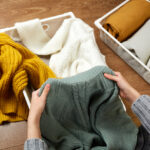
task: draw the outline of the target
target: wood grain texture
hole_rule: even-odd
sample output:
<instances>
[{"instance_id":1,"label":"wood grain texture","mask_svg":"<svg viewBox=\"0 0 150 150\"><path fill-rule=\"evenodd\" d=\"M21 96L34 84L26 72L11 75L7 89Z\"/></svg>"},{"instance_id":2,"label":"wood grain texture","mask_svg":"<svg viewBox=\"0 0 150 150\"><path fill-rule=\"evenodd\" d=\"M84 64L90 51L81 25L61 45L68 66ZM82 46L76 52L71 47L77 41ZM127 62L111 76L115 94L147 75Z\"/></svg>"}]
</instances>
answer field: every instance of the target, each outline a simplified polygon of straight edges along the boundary
<instances>
[{"instance_id":1,"label":"wood grain texture","mask_svg":"<svg viewBox=\"0 0 150 150\"><path fill-rule=\"evenodd\" d=\"M23 148L24 144L20 144L22 145L17 145L10 147L2 149L0 149L1 150L23 150Z\"/></svg>"},{"instance_id":2,"label":"wood grain texture","mask_svg":"<svg viewBox=\"0 0 150 150\"><path fill-rule=\"evenodd\" d=\"M41 18L46 18L52 16L58 15L67 12L72 11L75 15L75 16L80 18L82 19L92 27L95 29L95 35L97 43L102 53L106 56L106 60L109 67L116 71L120 71L126 78L132 86L138 90L141 94L149 94L150 96L150 85L143 80L139 75L122 60L107 46L100 40L99 36L99 32L97 28L95 27L94 22L97 19L102 16L116 6L122 2L124 1L122 0L0 0L1 3L0 8L0 28L3 28L13 26L15 22L24 21L31 19L38 18L43 19ZM4 149L19 150L24 148L21 146L16 146L23 143L26 137L26 134L23 135L19 133L16 133L16 136L20 136L20 139L16 139L12 147L8 147L6 143L9 143L9 141L12 141L11 136L6 138L8 138L8 140L4 145L3 143L3 148L1 147L1 150ZM137 125L139 125L140 124L138 120L135 115L134 116L130 108L130 105L124 100L125 104L127 108L127 111ZM17 132L17 124L16 129L13 128L14 132L16 130ZM2 128L7 131L7 126L6 128ZM0 140L2 135L0 132ZM1 146L2 143L0 142ZM10 128L12 128L11 125ZM8 133L9 134L12 132Z\"/></svg>"},{"instance_id":3,"label":"wood grain texture","mask_svg":"<svg viewBox=\"0 0 150 150\"><path fill-rule=\"evenodd\" d=\"M26 139L27 128L26 123L27 122L23 121L21 122L12 123L3 125L0 126L0 150L9 149L14 149L12 150L21 149L24 148L21 146L25 143L24 142Z\"/></svg>"}]
</instances>

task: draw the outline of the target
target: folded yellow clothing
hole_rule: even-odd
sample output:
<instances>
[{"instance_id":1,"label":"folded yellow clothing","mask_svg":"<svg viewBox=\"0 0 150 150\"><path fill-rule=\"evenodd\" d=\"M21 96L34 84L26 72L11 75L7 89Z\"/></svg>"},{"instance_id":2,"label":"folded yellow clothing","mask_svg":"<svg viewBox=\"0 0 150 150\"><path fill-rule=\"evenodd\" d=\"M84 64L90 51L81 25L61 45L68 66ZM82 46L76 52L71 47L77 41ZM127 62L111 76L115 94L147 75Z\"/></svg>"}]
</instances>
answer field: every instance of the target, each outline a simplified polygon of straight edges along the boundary
<instances>
[{"instance_id":1,"label":"folded yellow clothing","mask_svg":"<svg viewBox=\"0 0 150 150\"><path fill-rule=\"evenodd\" d=\"M117 39L121 42L125 40L130 36L143 25L146 20L150 18L150 2L149 2L145 0L131 0L114 13L107 18L103 25L105 29Z\"/></svg>"},{"instance_id":2,"label":"folded yellow clothing","mask_svg":"<svg viewBox=\"0 0 150 150\"><path fill-rule=\"evenodd\" d=\"M0 33L0 125L4 122L11 122L15 121L26 120L27 118L28 112L28 108L25 101L22 91L28 84L32 85L34 89L36 89L40 88L43 83L49 78L56 78L56 76L53 72L41 59L26 48L19 44L14 42L8 35L4 33Z\"/></svg>"}]
</instances>

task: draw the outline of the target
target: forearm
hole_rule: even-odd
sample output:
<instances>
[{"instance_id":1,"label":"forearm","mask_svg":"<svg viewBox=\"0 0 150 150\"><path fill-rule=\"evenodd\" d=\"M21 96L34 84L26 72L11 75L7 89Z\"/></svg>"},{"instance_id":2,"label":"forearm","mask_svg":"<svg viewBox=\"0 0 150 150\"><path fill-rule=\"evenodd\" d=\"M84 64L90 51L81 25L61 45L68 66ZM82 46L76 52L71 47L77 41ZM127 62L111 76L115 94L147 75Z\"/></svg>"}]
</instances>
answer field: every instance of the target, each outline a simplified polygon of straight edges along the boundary
<instances>
[{"instance_id":1,"label":"forearm","mask_svg":"<svg viewBox=\"0 0 150 150\"><path fill-rule=\"evenodd\" d=\"M150 134L150 96L145 95L141 95L132 105L132 111L134 112L141 122L141 123Z\"/></svg>"},{"instance_id":2,"label":"forearm","mask_svg":"<svg viewBox=\"0 0 150 150\"><path fill-rule=\"evenodd\" d=\"M51 85L47 84L44 89L41 95L39 96L39 89L33 92L32 95L31 105L28 118L27 127L27 140L25 142L24 146L24 150L47 150L48 148L46 143L41 139L40 122L40 118L45 106L47 94L48 94L50 87L50 86Z\"/></svg>"},{"instance_id":3,"label":"forearm","mask_svg":"<svg viewBox=\"0 0 150 150\"><path fill-rule=\"evenodd\" d=\"M34 123L28 123L27 135L27 139L36 138L41 138L41 134L40 130L39 123L38 124Z\"/></svg>"},{"instance_id":4,"label":"forearm","mask_svg":"<svg viewBox=\"0 0 150 150\"><path fill-rule=\"evenodd\" d=\"M27 139L34 138L41 138L40 123L40 117L39 116L41 115L36 116L38 115L32 114L29 113L29 115L27 125Z\"/></svg>"},{"instance_id":5,"label":"forearm","mask_svg":"<svg viewBox=\"0 0 150 150\"><path fill-rule=\"evenodd\" d=\"M24 150L46 150L48 149L47 145L41 138L41 134L40 130L39 121L38 123L36 119L36 121L33 119L29 118L28 120L27 127L28 125L27 135L27 139L24 144Z\"/></svg>"}]
</instances>

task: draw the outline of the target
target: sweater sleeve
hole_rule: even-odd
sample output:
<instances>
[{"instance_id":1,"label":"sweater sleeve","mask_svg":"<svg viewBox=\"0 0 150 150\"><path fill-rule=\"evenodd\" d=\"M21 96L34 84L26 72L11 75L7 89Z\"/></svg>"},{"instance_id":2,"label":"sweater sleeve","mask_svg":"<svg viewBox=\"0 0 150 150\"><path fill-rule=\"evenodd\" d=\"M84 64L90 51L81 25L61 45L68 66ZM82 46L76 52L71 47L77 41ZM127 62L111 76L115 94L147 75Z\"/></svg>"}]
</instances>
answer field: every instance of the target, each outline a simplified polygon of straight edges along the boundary
<instances>
[{"instance_id":1,"label":"sweater sleeve","mask_svg":"<svg viewBox=\"0 0 150 150\"><path fill-rule=\"evenodd\" d=\"M141 122L141 123L150 134L150 96L146 95L142 95L132 104L132 108L131 106L133 112L134 112Z\"/></svg>"},{"instance_id":2,"label":"sweater sleeve","mask_svg":"<svg viewBox=\"0 0 150 150\"><path fill-rule=\"evenodd\" d=\"M42 140L37 138L32 138L34 139L29 139L25 141L24 146L24 150L48 150L47 144Z\"/></svg>"}]
</instances>

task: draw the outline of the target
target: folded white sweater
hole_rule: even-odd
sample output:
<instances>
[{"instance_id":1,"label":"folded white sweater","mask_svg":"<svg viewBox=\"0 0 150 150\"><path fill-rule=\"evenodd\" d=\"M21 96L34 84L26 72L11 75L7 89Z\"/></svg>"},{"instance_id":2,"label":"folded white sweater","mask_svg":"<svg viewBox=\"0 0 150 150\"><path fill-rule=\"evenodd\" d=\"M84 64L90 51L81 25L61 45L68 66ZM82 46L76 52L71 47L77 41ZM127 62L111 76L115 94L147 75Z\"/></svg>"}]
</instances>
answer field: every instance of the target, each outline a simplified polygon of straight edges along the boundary
<instances>
[{"instance_id":1,"label":"folded white sweater","mask_svg":"<svg viewBox=\"0 0 150 150\"><path fill-rule=\"evenodd\" d=\"M40 52L45 45L50 39L50 38L46 32L44 30L41 24L39 19L33 19L35 20L31 20L24 22L16 23L15 26L19 35L20 39L24 45L34 53L36 54L40 54Z\"/></svg>"},{"instance_id":2,"label":"folded white sweater","mask_svg":"<svg viewBox=\"0 0 150 150\"><path fill-rule=\"evenodd\" d=\"M148 60L148 59L150 56L150 18L134 35L126 41L122 43L127 49L132 50L134 51L139 58L143 63L147 64Z\"/></svg>"},{"instance_id":3,"label":"folded white sweater","mask_svg":"<svg viewBox=\"0 0 150 150\"><path fill-rule=\"evenodd\" d=\"M68 77L87 70L95 66L100 65L106 65L104 55L101 54L99 49L95 41L94 33L92 28L85 23L80 19L76 18L68 18L70 19L65 19L64 21L53 37L46 43L44 44L42 48L35 52L35 50L34 49L30 49L30 50L39 55L49 55L50 53L51 57L49 63L50 68L55 72L58 77ZM22 42L28 47L29 47L26 42L26 44L23 42L27 39L22 39ZM30 43L31 45L33 39L31 37L30 39ZM40 36L40 34L36 33L36 36ZM19 36L27 38L26 37L19 34ZM34 45L33 45L32 47L38 47Z\"/></svg>"}]
</instances>

